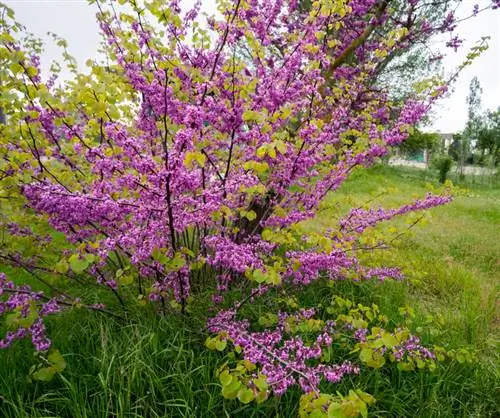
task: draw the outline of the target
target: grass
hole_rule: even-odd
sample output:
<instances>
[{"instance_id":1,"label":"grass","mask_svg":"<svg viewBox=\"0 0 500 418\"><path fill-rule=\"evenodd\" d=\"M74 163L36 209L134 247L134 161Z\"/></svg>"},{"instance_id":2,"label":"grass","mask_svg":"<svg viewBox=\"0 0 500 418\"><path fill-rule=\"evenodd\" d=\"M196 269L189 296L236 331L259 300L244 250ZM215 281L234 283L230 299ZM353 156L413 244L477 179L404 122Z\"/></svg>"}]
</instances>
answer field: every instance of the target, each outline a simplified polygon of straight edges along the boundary
<instances>
[{"instance_id":1,"label":"grass","mask_svg":"<svg viewBox=\"0 0 500 418\"><path fill-rule=\"evenodd\" d=\"M390 318L397 318L399 306L411 306L416 312L411 327L418 331L425 342L443 345L450 349L469 348L478 358L472 363L445 362L434 373L417 372L404 373L390 367L375 371L365 371L357 378L347 378L340 384L327 389L346 393L350 388L359 387L375 396L377 403L369 409L372 417L494 417L500 415L498 347L499 326L496 299L500 274L500 242L497 236L500 223L500 188L476 185L451 204L432 210L432 218L410 236L396 241L393 251L377 251L367 255L368 259L388 265L402 266L408 279L403 283L334 283L333 292L366 303L377 303ZM203 345L205 336L198 332L201 326L196 314L187 318L159 316L145 309L134 313L126 326L94 313L75 311L53 318L48 325L55 345L64 355L69 367L49 383L30 383L26 377L34 361L32 348L28 342L19 342L13 350L0 351L0 417L292 417L297 415L298 391L290 391L282 399L271 399L258 407L224 400L214 372L224 360L220 353L209 352ZM338 192L329 196L317 219L303 226L320 231L346 210L346 201L363 202L380 193L382 187L393 192L379 197L386 207L410 201L413 195L423 195L434 180L416 171L378 167L357 173ZM327 292L313 287L300 294L301 301L309 305L319 304L330 296ZM399 220L395 223L404 227L404 222Z\"/></svg>"},{"instance_id":2,"label":"grass","mask_svg":"<svg viewBox=\"0 0 500 418\"><path fill-rule=\"evenodd\" d=\"M500 271L500 242L498 238L498 228L500 224L500 189L478 188L459 193L451 204L433 209L427 225L414 229L414 235L398 241L392 251L377 254L379 262L403 267L407 277L412 280L412 287L408 291L413 303L417 306L440 310L458 322L476 321L485 322L483 327L473 326L476 333L480 332L485 336L498 325L495 321L495 297L498 290ZM382 189L396 188L393 193L383 195L379 200L383 200L383 206L397 206L410 201L412 197L423 196L429 189L430 184L419 177L421 173L382 166L372 170L360 172L335 195L330 196L328 203L333 204L347 196L354 195L357 201L365 201ZM331 213L327 212L321 214L315 225L328 225ZM397 221L401 227L403 222Z\"/></svg>"}]
</instances>

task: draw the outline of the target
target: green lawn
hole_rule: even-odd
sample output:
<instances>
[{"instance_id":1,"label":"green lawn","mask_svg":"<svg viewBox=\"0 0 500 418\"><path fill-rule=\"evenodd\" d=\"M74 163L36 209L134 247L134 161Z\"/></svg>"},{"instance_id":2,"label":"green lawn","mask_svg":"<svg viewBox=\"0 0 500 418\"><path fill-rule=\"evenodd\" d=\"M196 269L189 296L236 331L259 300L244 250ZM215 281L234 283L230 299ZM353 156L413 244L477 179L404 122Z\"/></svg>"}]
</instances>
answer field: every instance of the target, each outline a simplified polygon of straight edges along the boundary
<instances>
[{"instance_id":1,"label":"green lawn","mask_svg":"<svg viewBox=\"0 0 500 418\"><path fill-rule=\"evenodd\" d=\"M377 250L366 255L366 262L402 267L408 280L400 283L335 283L331 291L366 303L377 303L390 318L398 318L400 306L414 308L415 315L410 326L426 343L442 345L449 349L467 349L476 356L472 364L455 360L441 364L434 372L400 372L395 367L363 372L358 378L346 378L341 384L327 389L346 393L350 388L359 387L375 396L377 403L370 408L370 417L500 417L500 391L497 300L500 270L500 188L479 186L463 191L451 204L433 210L426 224L412 229L413 234L396 240L392 251ZM26 377L34 361L32 348L28 342L17 343L15 349L0 351L0 417L295 417L300 393L292 390L281 399L271 399L258 407L223 400L214 370L225 361L220 353L210 352L203 347L205 336L197 332L201 324L195 313L185 318L159 316L146 310L134 313L127 327L96 314L75 311L52 319L49 324L54 344L64 355L69 367L50 383L30 383ZM328 197L317 219L304 224L304 228L324 229L345 212L349 202L354 205L373 198L387 206L397 206L425 193L429 188L422 172L376 167L355 174L338 192ZM330 295L313 287L298 295L306 304L317 304ZM405 227L405 220L396 220L395 225Z\"/></svg>"},{"instance_id":2,"label":"green lawn","mask_svg":"<svg viewBox=\"0 0 500 418\"><path fill-rule=\"evenodd\" d=\"M406 289L406 302L423 311L436 311L445 316L450 325L445 332L456 334L458 344L466 342L475 346L489 343L498 324L495 320L495 300L500 282L500 188L479 188L473 189L459 189L453 202L445 206L432 209L425 224L412 229L413 235L404 237L394 243L394 251L379 251L375 258L378 262L402 267L411 284ZM410 201L413 197L423 197L430 187L437 187L422 179L422 172L380 166L371 170L358 172L337 194L331 194L326 203L333 207L339 202L344 202L347 195L355 202L364 202L378 195L373 204L380 203L387 207L395 207ZM320 229L327 226L335 215L331 209L320 213L319 218L307 226ZM378 297L383 298L389 297L390 293L381 291ZM402 220L394 220L393 224L404 227Z\"/></svg>"}]
</instances>

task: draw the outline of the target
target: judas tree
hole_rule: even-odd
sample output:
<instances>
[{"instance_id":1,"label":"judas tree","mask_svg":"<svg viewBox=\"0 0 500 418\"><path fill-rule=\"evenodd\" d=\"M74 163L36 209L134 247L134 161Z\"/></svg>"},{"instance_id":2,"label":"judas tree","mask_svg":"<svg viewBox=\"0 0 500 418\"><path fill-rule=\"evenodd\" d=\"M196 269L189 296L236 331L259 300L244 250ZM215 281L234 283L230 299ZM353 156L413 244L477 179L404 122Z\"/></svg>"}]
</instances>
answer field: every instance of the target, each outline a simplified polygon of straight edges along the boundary
<instances>
[{"instance_id":1,"label":"judas tree","mask_svg":"<svg viewBox=\"0 0 500 418\"><path fill-rule=\"evenodd\" d=\"M430 23L423 15L409 21L394 18L402 3L389 0L312 1L308 10L298 9L298 1L220 0L218 16L201 19L199 2L183 14L178 1L119 1L128 6L118 11L112 3L93 1L103 38L106 64L88 62L89 72L80 74L65 50L64 57L75 78L57 87L57 70L45 80L40 73L40 45L29 38L23 42L19 34L24 30L4 8L0 50L1 106L8 119L1 127L2 223L5 237L0 252L1 261L29 271L42 285L43 292L0 277L0 310L12 328L0 341L2 347L10 346L16 339L30 336L37 350L48 353L48 366L38 371L43 377L61 371L61 362L45 333L43 317L65 309L84 308L127 319L127 311L147 303L165 314L188 314L203 296L211 292L213 304L205 307L209 348L234 351L235 364L227 364L218 372L224 397L260 402L297 384L304 392L300 413L345 413L345 407L364 413L371 396L355 391L343 397L319 394L320 381L339 382L345 374L358 374L361 367L381 367L388 361L398 363L401 370L435 367L436 352L422 346L419 339L404 328L390 329L376 307L355 306L338 295L328 310L291 303L278 308L282 296L314 284L327 287L336 280L401 280L403 275L396 267L365 264L363 253L390 244L381 238L365 240L382 221L449 202L449 195L429 195L398 208L352 207L321 234L303 230L300 222L313 218L325 196L336 191L356 168L368 167L404 140L446 89L447 80L433 78L423 81L406 101L395 106L386 91L372 83L389 56L407 48L409 39L427 40L436 33L453 32L457 22L451 13L442 21ZM247 307L264 299L270 309L256 324ZM94 285L103 299L96 303L84 297ZM485 47L481 43L470 52L465 66ZM417 10L425 1L411 0L406 7Z\"/></svg>"}]
</instances>

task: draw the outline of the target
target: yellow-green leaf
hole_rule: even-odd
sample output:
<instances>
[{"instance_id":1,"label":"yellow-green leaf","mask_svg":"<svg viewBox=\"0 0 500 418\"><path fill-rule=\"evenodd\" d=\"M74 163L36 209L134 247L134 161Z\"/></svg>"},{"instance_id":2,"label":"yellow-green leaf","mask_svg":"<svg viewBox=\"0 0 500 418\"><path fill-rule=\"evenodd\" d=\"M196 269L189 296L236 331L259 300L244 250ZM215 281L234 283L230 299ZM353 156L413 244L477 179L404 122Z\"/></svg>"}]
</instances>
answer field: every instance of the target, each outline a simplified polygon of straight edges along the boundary
<instances>
[{"instance_id":1,"label":"yellow-green leaf","mask_svg":"<svg viewBox=\"0 0 500 418\"><path fill-rule=\"evenodd\" d=\"M51 381L57 372L53 366L49 367L42 368L36 371L32 374L33 379L41 381Z\"/></svg>"},{"instance_id":2,"label":"yellow-green leaf","mask_svg":"<svg viewBox=\"0 0 500 418\"><path fill-rule=\"evenodd\" d=\"M259 147L256 152L257 157L262 158L266 155L267 151L267 146L265 145L263 145Z\"/></svg>"},{"instance_id":3,"label":"yellow-green leaf","mask_svg":"<svg viewBox=\"0 0 500 418\"><path fill-rule=\"evenodd\" d=\"M47 358L56 372L60 372L66 368L66 363L64 358L59 351L60 350L55 350L51 351Z\"/></svg>"},{"instance_id":4,"label":"yellow-green leaf","mask_svg":"<svg viewBox=\"0 0 500 418\"><path fill-rule=\"evenodd\" d=\"M80 256L77 254L73 254L69 259L69 264L71 268L75 273L79 274L81 273L88 267L89 263L86 259L80 259Z\"/></svg>"},{"instance_id":5,"label":"yellow-green leaf","mask_svg":"<svg viewBox=\"0 0 500 418\"><path fill-rule=\"evenodd\" d=\"M225 340L218 339L217 341L216 339L215 348L219 351L224 351L227 345L227 340L223 339Z\"/></svg>"},{"instance_id":6,"label":"yellow-green leaf","mask_svg":"<svg viewBox=\"0 0 500 418\"><path fill-rule=\"evenodd\" d=\"M239 391L237 396L241 403L247 404L251 402L254 398L254 394L252 390L245 387L242 387Z\"/></svg>"}]
</instances>

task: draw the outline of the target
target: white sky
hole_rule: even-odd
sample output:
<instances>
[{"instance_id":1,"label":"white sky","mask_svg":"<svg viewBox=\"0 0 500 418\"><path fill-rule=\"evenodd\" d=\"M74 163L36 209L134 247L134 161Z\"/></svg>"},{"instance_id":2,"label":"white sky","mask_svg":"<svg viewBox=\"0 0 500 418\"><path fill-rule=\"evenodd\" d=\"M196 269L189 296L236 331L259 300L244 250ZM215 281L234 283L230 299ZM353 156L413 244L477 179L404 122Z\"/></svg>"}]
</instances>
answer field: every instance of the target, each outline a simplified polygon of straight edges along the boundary
<instances>
[{"instance_id":1,"label":"white sky","mask_svg":"<svg viewBox=\"0 0 500 418\"><path fill-rule=\"evenodd\" d=\"M467 116L466 98L470 81L475 75L479 78L483 91L482 101L484 109L493 109L500 106L500 10L488 11L461 23L458 32L465 41L464 46L456 54L450 49L444 47L444 42L436 42L431 48L438 49L447 54L443 61L445 73L450 73L462 62L469 49L483 36L490 36L490 48L469 67L463 71L454 86L453 93L439 103L434 109L435 116L429 129L444 132L457 132L464 128ZM49 67L51 61L60 57L60 51L46 34L49 30L68 40L70 53L75 57L82 69L87 58L97 58L97 51L100 39L94 15L96 8L88 5L86 0L2 0L6 4L15 10L17 20L24 24L33 33L45 40L45 51L42 57L42 65L45 69ZM484 6L489 0L463 0L457 12L458 16L469 16L475 3ZM215 1L203 0L203 9L211 14L215 11ZM194 0L183 0L185 6L192 5Z\"/></svg>"}]
</instances>

